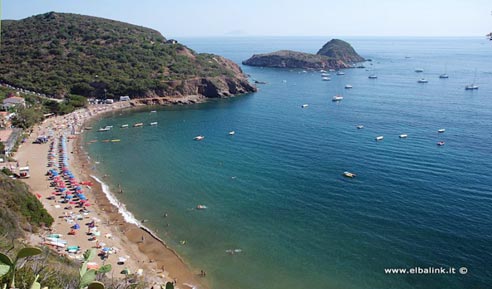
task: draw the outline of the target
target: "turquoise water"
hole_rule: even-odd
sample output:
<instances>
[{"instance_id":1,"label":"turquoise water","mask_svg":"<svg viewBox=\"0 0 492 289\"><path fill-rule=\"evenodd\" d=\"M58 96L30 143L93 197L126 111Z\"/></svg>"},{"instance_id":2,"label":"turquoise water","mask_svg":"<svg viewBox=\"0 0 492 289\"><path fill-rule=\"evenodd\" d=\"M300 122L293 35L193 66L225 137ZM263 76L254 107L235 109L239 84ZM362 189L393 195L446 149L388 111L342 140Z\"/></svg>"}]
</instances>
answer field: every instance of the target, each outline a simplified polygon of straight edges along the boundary
<instances>
[{"instance_id":1,"label":"turquoise water","mask_svg":"<svg viewBox=\"0 0 492 289\"><path fill-rule=\"evenodd\" d=\"M110 175L106 180L114 188L120 183L125 193L118 196L139 219L149 219L146 225L155 230L197 270L204 269L214 288L339 288L399 288L485 288L492 283L492 222L492 156L492 92L491 43L479 38L354 38L349 40L360 54L374 61L366 67L378 73L378 80L369 80L366 69L347 69L344 76L332 75L332 82L322 81L318 72L247 67L242 67L252 78L268 82L255 94L196 105L159 108L157 113L150 113L151 108L136 112L119 112L98 121L93 127L116 126L108 133L87 132L86 139L122 139L119 143L95 143L87 147L91 157L98 162L97 173ZM328 39L321 38L228 38L214 39L196 38L180 40L199 52L219 53L239 63L253 54L285 48L314 52ZM431 267L468 267L468 275L387 275L383 268ZM121 129L120 124L157 121L159 126ZM475 71L479 91L465 91L464 86L474 80ZM342 93L346 99L339 103L332 103L331 96ZM357 178L348 179L341 176L344 171L356 172ZM238 248L243 252L231 256L224 251ZM197 134L206 136L202 142L192 141ZM200 203L209 208L201 211L192 209ZM416 83L422 75L430 81L426 84ZM385 136L382 142L373 141L378 134ZM436 141L446 141L445 147L437 147ZM354 89L344 91L343 86L350 83ZM415 68L424 68L424 74L414 73ZM450 79L438 78L446 70ZM401 133L409 134L407 139L398 139ZM436 132L441 128L447 129L443 135ZM365 128L357 131L357 124L363 124ZM232 130L237 131L233 137L227 134ZM303 110L301 104L310 104Z\"/></svg>"}]
</instances>

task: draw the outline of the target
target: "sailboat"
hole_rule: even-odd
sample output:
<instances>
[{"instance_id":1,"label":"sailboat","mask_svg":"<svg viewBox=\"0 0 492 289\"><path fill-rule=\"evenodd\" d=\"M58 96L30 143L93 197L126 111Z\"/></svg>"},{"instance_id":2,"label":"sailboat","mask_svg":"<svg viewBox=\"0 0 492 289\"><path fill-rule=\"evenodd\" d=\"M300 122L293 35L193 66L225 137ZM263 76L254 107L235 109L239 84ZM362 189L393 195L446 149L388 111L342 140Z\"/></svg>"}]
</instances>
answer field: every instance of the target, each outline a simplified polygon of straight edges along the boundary
<instances>
[{"instance_id":1,"label":"sailboat","mask_svg":"<svg viewBox=\"0 0 492 289\"><path fill-rule=\"evenodd\" d=\"M447 73L447 66L446 64L445 71L444 73L439 75L440 80L441 79L445 79L449 78L448 74Z\"/></svg>"},{"instance_id":2,"label":"sailboat","mask_svg":"<svg viewBox=\"0 0 492 289\"><path fill-rule=\"evenodd\" d=\"M476 76L477 72L475 69L474 79L472 83L473 84L470 84L466 86L465 85L465 90L478 90L479 87L477 87L479 86L475 84L476 80Z\"/></svg>"}]
</instances>

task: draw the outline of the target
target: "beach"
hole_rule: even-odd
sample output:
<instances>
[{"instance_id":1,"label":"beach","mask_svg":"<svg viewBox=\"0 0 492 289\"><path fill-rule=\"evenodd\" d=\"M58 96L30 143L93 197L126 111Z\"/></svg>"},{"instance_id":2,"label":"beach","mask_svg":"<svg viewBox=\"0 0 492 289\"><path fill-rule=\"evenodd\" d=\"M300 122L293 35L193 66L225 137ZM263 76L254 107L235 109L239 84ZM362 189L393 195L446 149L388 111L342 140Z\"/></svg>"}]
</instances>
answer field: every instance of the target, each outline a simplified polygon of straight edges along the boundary
<instances>
[{"instance_id":1,"label":"beach","mask_svg":"<svg viewBox=\"0 0 492 289\"><path fill-rule=\"evenodd\" d=\"M164 284L168 281L176 283L178 288L206 288L206 282L197 272L193 272L179 256L151 231L138 222L128 222L115 205L121 205L98 178L104 181L104 177L96 176L91 170L92 165L89 158L83 149L81 134L85 124L93 118L112 111L131 108L129 101L108 105L93 105L66 115L47 119L41 124L34 127L28 139L20 146L15 158L21 166L30 166L30 178L23 180L40 200L55 220L50 230L32 237L31 241L38 245L46 244L54 234L60 234L62 239L67 242L66 247L52 246L54 250L72 259L80 259L83 251L96 247L99 253L109 252L103 260L98 258L95 262L98 266L103 264L111 264L113 269L109 276L124 278L124 274L119 273L125 269L144 279L150 286ZM56 154L57 148L62 146L62 141L66 147L66 161L71 174L81 185L81 190L90 202L90 207L83 207L82 214L76 213L78 209L61 202L60 194L54 195L54 188L49 185L53 181L47 174L49 160L63 158ZM51 135L49 143L33 144L34 139L42 135ZM81 247L77 252L71 253L66 252L66 248ZM73 229L74 221L80 228L76 233ZM70 230L76 235L69 235ZM93 234L95 226L97 235ZM58 153L62 153L61 148Z\"/></svg>"}]
</instances>

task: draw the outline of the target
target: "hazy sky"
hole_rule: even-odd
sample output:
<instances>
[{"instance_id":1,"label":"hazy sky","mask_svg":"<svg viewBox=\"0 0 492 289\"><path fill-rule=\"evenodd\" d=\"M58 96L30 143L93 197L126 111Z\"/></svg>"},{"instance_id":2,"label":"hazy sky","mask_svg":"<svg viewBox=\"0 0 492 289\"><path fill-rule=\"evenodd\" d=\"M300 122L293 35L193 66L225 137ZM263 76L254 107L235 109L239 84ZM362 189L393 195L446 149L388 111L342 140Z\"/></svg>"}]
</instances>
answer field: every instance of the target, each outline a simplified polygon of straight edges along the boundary
<instances>
[{"instance_id":1,"label":"hazy sky","mask_svg":"<svg viewBox=\"0 0 492 289\"><path fill-rule=\"evenodd\" d=\"M346 36L482 36L492 30L492 0L335 0L166 0L2 0L2 19L19 19L50 11L75 13L103 17L132 23L156 29L167 37L242 35L301 36L327 36L331 35Z\"/></svg>"}]
</instances>

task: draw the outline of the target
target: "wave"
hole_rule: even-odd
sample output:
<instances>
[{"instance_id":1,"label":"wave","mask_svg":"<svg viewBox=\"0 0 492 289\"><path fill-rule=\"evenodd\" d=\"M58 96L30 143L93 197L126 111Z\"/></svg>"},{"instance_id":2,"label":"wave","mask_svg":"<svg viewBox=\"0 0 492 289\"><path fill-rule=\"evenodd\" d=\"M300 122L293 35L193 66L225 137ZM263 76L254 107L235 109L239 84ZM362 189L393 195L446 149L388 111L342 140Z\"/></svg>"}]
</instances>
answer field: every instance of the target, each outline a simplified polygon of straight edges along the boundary
<instances>
[{"instance_id":1,"label":"wave","mask_svg":"<svg viewBox=\"0 0 492 289\"><path fill-rule=\"evenodd\" d=\"M128 223L137 225L139 227L143 227L143 226L135 217L132 213L127 210L124 204L117 200L116 196L110 191L109 186L102 181L100 179L93 175L90 176L97 181L101 186L104 194L111 204L117 208L119 213L123 216L124 220Z\"/></svg>"},{"instance_id":2,"label":"wave","mask_svg":"<svg viewBox=\"0 0 492 289\"><path fill-rule=\"evenodd\" d=\"M93 175L89 175L100 184L103 192L110 203L118 209L118 211L123 217L126 222L135 225L146 232L152 237L159 242L169 250L184 264L186 264L184 260L181 257L175 250L168 246L166 242L161 238L153 231L149 228L145 226L139 221L135 217L131 212L127 210L125 205L117 199L115 195L111 192L108 185L102 181L97 177Z\"/></svg>"}]
</instances>

